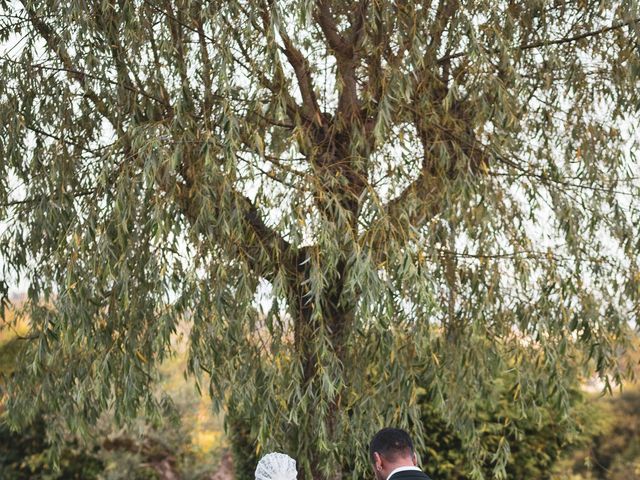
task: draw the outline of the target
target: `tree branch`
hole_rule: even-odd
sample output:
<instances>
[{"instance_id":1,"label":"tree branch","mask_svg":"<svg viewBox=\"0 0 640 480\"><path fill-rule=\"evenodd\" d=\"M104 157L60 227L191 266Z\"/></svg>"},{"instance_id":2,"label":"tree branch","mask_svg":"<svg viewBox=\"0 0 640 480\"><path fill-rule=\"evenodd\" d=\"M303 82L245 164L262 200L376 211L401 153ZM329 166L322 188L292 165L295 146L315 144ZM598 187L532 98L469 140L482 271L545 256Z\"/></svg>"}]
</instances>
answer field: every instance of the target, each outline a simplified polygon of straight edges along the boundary
<instances>
[{"instance_id":1,"label":"tree branch","mask_svg":"<svg viewBox=\"0 0 640 480\"><path fill-rule=\"evenodd\" d=\"M106 146L100 147L97 149L92 149L82 144L66 139L54 134L45 131L37 127L31 125L25 124L24 127L29 130L33 132L44 136L73 147L78 148L83 151L91 154L97 156L101 155L100 151L108 147Z\"/></svg>"},{"instance_id":2,"label":"tree branch","mask_svg":"<svg viewBox=\"0 0 640 480\"><path fill-rule=\"evenodd\" d=\"M153 100L169 108L170 108L166 101L137 88L130 84L125 84L105 77L92 74L76 68L58 67L41 64L28 64L7 57L3 57L4 60L8 62L40 70L55 72L63 72L69 74L69 77L74 80L83 79L90 79L94 80L122 88L131 92Z\"/></svg>"},{"instance_id":3,"label":"tree branch","mask_svg":"<svg viewBox=\"0 0 640 480\"><path fill-rule=\"evenodd\" d=\"M217 239L222 242L227 246L232 245L246 261L248 265L255 274L263 277L269 281L273 281L277 275L279 267L282 266L289 274L297 270L297 251L279 233L265 224L257 208L249 198L233 189L229 193L233 196L233 201L240 211L240 215L244 222L246 229L242 234L239 241L229 238ZM199 221L199 213L203 210L197 195L189 189L177 195L177 200L190 224L198 229ZM210 233L205 227L201 233L207 237ZM234 217L238 214L233 211L227 212L230 217ZM214 217L218 217L222 211L211 212ZM268 261L263 260L268 257Z\"/></svg>"},{"instance_id":4,"label":"tree branch","mask_svg":"<svg viewBox=\"0 0 640 480\"><path fill-rule=\"evenodd\" d=\"M268 279L273 278L277 271L277 266L283 264L292 271L296 270L295 255L290 244L283 239L277 232L266 225L260 216L258 209L248 198L233 190L231 194L242 211L242 217L249 229L247 237L242 241L249 246L238 245L239 249L245 251L248 263L256 273ZM121 125L102 99L85 84L86 76L75 68L70 57L59 36L47 25L37 17L26 1L22 0L25 8L34 27L43 38L51 51L55 52L65 69L72 79L79 83L88 98L92 100L98 112L110 121L123 143L124 154L128 158L139 158L133 150L126 134ZM195 222L198 218L197 214L200 210L194 193L188 188L177 195L176 199L181 206L184 214L190 221ZM272 264L266 265L257 260L263 255L257 255L256 249L269 256ZM7 206L23 204L37 199L37 198L9 202ZM168 185L161 184L160 188L168 192L172 190ZM94 191L87 191L79 193L86 196Z\"/></svg>"},{"instance_id":5,"label":"tree branch","mask_svg":"<svg viewBox=\"0 0 640 480\"><path fill-rule=\"evenodd\" d=\"M59 59L70 77L78 83L83 89L86 95L93 103L100 114L112 124L113 128L120 132L121 129L118 120L109 110L103 100L94 92L87 88L85 81L87 77L84 73L76 69L73 64L71 58L63 44L61 38L45 23L35 13L26 0L21 0L33 26L42 37L51 51L56 53Z\"/></svg>"},{"instance_id":6,"label":"tree branch","mask_svg":"<svg viewBox=\"0 0 640 480\"><path fill-rule=\"evenodd\" d=\"M386 260L386 249L379 247L399 236L403 242L418 228L424 225L442 211L445 202L449 184L458 180L463 173L483 174L489 161L489 155L486 148L475 138L475 133L469 125L467 112L459 105L453 105L449 113L456 116L445 125L435 122L425 122L424 117L414 110L414 120L423 148L423 161L421 173L401 194L382 207L384 220L377 221L359 240L369 246L380 262ZM432 151L432 146L442 142L447 154L446 161L442 162L437 153Z\"/></svg>"},{"instance_id":7,"label":"tree branch","mask_svg":"<svg viewBox=\"0 0 640 480\"><path fill-rule=\"evenodd\" d=\"M459 0L440 0L439 4L437 8L433 26L431 30L431 40L428 47L426 56L435 55L435 54L442 43L442 36L449 22L459 7Z\"/></svg>"},{"instance_id":8,"label":"tree branch","mask_svg":"<svg viewBox=\"0 0 640 480\"><path fill-rule=\"evenodd\" d=\"M363 16L366 10L366 2L361 2L360 8L364 9L352 24L356 27L349 41L340 33L331 12L328 0L316 0L315 18L324 34L328 46L335 52L338 74L342 83L342 89L338 102L338 112L346 122L352 121L361 113L358 104L356 70L358 60L354 42L361 34L364 26L358 27L360 21L364 22Z\"/></svg>"},{"instance_id":9,"label":"tree branch","mask_svg":"<svg viewBox=\"0 0 640 480\"><path fill-rule=\"evenodd\" d=\"M473 259L500 260L504 259L523 258L527 259L552 258L556 260L568 260L565 258L552 253L548 249L547 251L525 250L502 253L491 254L469 253L459 252L441 248L436 250L443 256L450 256L460 258Z\"/></svg>"},{"instance_id":10,"label":"tree branch","mask_svg":"<svg viewBox=\"0 0 640 480\"><path fill-rule=\"evenodd\" d=\"M352 24L352 30L351 35L350 42L354 49L357 49L364 35L365 31L365 27L366 15L369 4L369 0L360 0L356 6L354 16L355 20Z\"/></svg>"},{"instance_id":11,"label":"tree branch","mask_svg":"<svg viewBox=\"0 0 640 480\"><path fill-rule=\"evenodd\" d=\"M204 13L203 11L196 21L198 38L200 49L200 55L202 60L203 68L201 75L203 79L204 87L204 100L202 110L202 114L206 127L210 129L210 117L212 110L214 101L213 86L213 69L207 46L207 37L204 31L204 27L202 19Z\"/></svg>"},{"instance_id":12,"label":"tree branch","mask_svg":"<svg viewBox=\"0 0 640 480\"><path fill-rule=\"evenodd\" d=\"M307 116L314 119L318 124L322 124L322 118L314 90L310 67L308 61L294 45L284 31L280 32L285 46L284 52L295 73L303 100L303 104L307 111Z\"/></svg>"},{"instance_id":13,"label":"tree branch","mask_svg":"<svg viewBox=\"0 0 640 480\"><path fill-rule=\"evenodd\" d=\"M284 47L282 50L294 71L301 94L306 117L315 121L318 125L322 123L322 117L314 89L310 66L307 60L298 48L297 49L285 30L281 26L278 33L283 38ZM271 21L273 1L268 1L262 2L261 16L263 23L263 33L266 35L271 26Z\"/></svg>"},{"instance_id":14,"label":"tree branch","mask_svg":"<svg viewBox=\"0 0 640 480\"><path fill-rule=\"evenodd\" d=\"M151 98L165 106L164 117L168 112L171 117L173 114L172 108L163 101L150 95L144 90L142 82L139 77L129 66L125 61L126 51L121 42L117 27L114 27L109 20L105 18L99 7L96 7L96 19L95 23L97 30L101 31L105 38L105 42L109 47L118 77L118 86L122 86L125 90L136 94L140 93L142 97ZM128 109L135 108L134 103L127 101L120 104L119 109ZM109 3L109 8L115 12L117 8L113 0ZM135 86L131 78L130 73L136 81Z\"/></svg>"},{"instance_id":15,"label":"tree branch","mask_svg":"<svg viewBox=\"0 0 640 480\"><path fill-rule=\"evenodd\" d=\"M38 203L45 201L53 201L55 197L66 196L72 196L73 198L77 198L90 195L97 193L98 189L89 189L87 190L82 190L66 192L56 195L39 195L32 197L25 198L21 200L14 200L2 203L0 203L0 207L6 208L7 207L12 207L22 205Z\"/></svg>"},{"instance_id":16,"label":"tree branch","mask_svg":"<svg viewBox=\"0 0 640 480\"><path fill-rule=\"evenodd\" d=\"M593 31L587 32L569 37L551 40L547 40L525 44L522 44L516 47L517 50L524 51L538 48L575 42L584 39L608 33L615 30L640 23L640 17L639 17L626 21L613 23L611 26L598 29ZM450 60L466 56L470 53L467 51L462 51L441 57L436 61L440 64L446 63ZM498 49L491 51L491 53L499 53Z\"/></svg>"},{"instance_id":17,"label":"tree branch","mask_svg":"<svg viewBox=\"0 0 640 480\"><path fill-rule=\"evenodd\" d=\"M317 11L315 13L315 17L323 32L331 49L332 49L338 54L345 57L350 57L352 54L352 47L344 38L340 33L336 25L331 12L329 2L326 0L316 0Z\"/></svg>"},{"instance_id":18,"label":"tree branch","mask_svg":"<svg viewBox=\"0 0 640 480\"><path fill-rule=\"evenodd\" d=\"M276 97L283 95L287 114L292 122L295 123L298 116L303 118L312 123L313 119L306 116L304 111L290 94L287 89L268 78L263 71L252 64L252 58L245 46L243 39L238 36L235 28L230 24L228 19L223 16L223 20L229 29L241 54L244 59L244 62L238 59L234 58L237 63L247 70L248 74L256 76L260 85L271 92Z\"/></svg>"}]
</instances>

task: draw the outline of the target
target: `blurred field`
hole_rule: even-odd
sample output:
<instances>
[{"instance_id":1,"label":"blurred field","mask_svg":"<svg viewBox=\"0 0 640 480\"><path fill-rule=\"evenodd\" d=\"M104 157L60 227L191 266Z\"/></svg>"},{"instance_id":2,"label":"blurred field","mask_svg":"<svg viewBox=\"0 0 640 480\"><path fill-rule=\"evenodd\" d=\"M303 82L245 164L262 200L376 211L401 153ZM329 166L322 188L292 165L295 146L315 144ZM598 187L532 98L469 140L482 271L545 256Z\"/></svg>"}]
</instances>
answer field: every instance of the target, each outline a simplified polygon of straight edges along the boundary
<instances>
[{"instance_id":1,"label":"blurred field","mask_svg":"<svg viewBox=\"0 0 640 480\"><path fill-rule=\"evenodd\" d=\"M0 373L9 374L15 367L15 360L21 347L21 341L19 337L28 335L28 326L27 322L16 319L13 311L9 310L6 315L5 321L0 320ZM1 412L1 403L0 410Z\"/></svg>"},{"instance_id":2,"label":"blurred field","mask_svg":"<svg viewBox=\"0 0 640 480\"><path fill-rule=\"evenodd\" d=\"M163 364L160 370L161 380L159 388L171 396L179 412L181 425L190 436L192 454L197 463L209 465L213 470L219 464L227 447L226 439L224 433L223 414L213 414L212 403L207 395L198 395L194 380L190 378L185 379L186 364L187 356L185 345L186 329L183 329L182 334L176 338L176 353L174 357Z\"/></svg>"},{"instance_id":3,"label":"blurred field","mask_svg":"<svg viewBox=\"0 0 640 480\"><path fill-rule=\"evenodd\" d=\"M615 390L612 396L604 396L591 388L588 399L589 404L594 407L589 424L583 426L585 433L581 446L565 453L554 469L553 480L625 480L640 479L640 384L636 382L627 382L621 391ZM635 350L627 352L621 360L631 367L635 374L636 380L640 375L640 341L636 339Z\"/></svg>"}]
</instances>

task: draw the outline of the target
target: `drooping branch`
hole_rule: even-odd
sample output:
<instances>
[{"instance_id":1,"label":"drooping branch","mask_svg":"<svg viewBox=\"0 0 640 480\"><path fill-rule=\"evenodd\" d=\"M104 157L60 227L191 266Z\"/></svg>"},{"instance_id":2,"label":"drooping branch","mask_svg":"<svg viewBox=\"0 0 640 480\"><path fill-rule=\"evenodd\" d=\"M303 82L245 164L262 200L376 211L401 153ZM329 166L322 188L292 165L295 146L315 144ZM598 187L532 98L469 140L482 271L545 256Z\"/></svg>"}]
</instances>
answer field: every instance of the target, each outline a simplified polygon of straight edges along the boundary
<instances>
[{"instance_id":1,"label":"drooping branch","mask_svg":"<svg viewBox=\"0 0 640 480\"><path fill-rule=\"evenodd\" d=\"M304 111L306 117L313 120L318 125L322 123L322 117L316 95L314 89L311 68L308 61L301 52L294 44L284 28L280 27L278 32L283 41L284 45L282 51L293 69L302 98ZM271 28L271 18L273 14L274 2L270 0L262 3L261 13L262 23L262 33L266 35Z\"/></svg>"},{"instance_id":2,"label":"drooping branch","mask_svg":"<svg viewBox=\"0 0 640 480\"><path fill-rule=\"evenodd\" d=\"M487 148L477 139L473 130L468 125L468 114L462 105L455 105L448 114L456 116L447 124L441 125L414 113L414 122L423 150L422 167L420 173L400 194L385 205L380 205L381 217L360 238L361 245L365 245L370 248L378 263L384 262L388 254L387 242L391 241L403 245L413 236L416 231L446 209L447 193L450 187L464 175L483 175L487 170L491 155ZM445 149L445 162L435 150L435 147Z\"/></svg>"},{"instance_id":3,"label":"drooping branch","mask_svg":"<svg viewBox=\"0 0 640 480\"><path fill-rule=\"evenodd\" d=\"M131 84L127 84L102 76L93 74L77 68L68 68L64 66L59 66L47 65L42 63L30 64L13 59L5 55L1 58L7 62L18 65L27 66L34 69L53 72L63 72L68 74L71 79L77 80L77 78L94 80L120 88L149 99L169 108L171 107L166 101L146 91L142 90Z\"/></svg>"},{"instance_id":4,"label":"drooping branch","mask_svg":"<svg viewBox=\"0 0 640 480\"><path fill-rule=\"evenodd\" d=\"M25 0L21 0L33 26L46 43L50 51L55 53L65 69L69 77L74 80L83 88L86 97L90 99L98 111L104 118L108 120L117 131L122 131L117 118L107 107L107 104L94 92L86 86L85 77L82 71L76 68L60 37L42 20Z\"/></svg>"},{"instance_id":5,"label":"drooping branch","mask_svg":"<svg viewBox=\"0 0 640 480\"><path fill-rule=\"evenodd\" d=\"M443 35L459 7L459 0L440 0L439 4L437 8L433 25L431 29L431 39L425 55L427 57L425 63L429 64L429 57L435 55L442 43Z\"/></svg>"},{"instance_id":6,"label":"drooping branch","mask_svg":"<svg viewBox=\"0 0 640 480\"><path fill-rule=\"evenodd\" d=\"M170 32L174 48L175 56L174 56L181 82L181 90L193 109L193 100L191 92L189 88L189 80L188 69L186 63L187 58L185 48L185 34L183 25L184 23L179 17L181 10L175 13L170 0L165 2L167 25ZM172 21L175 17L179 21ZM190 31L195 30L191 27Z\"/></svg>"},{"instance_id":7,"label":"drooping branch","mask_svg":"<svg viewBox=\"0 0 640 480\"><path fill-rule=\"evenodd\" d=\"M0 207L7 208L23 205L27 205L39 203L47 201L52 201L56 198L59 198L61 195L39 195L17 200L11 200L6 202L0 203ZM94 195L99 192L95 189L84 189L86 190L67 191L62 194L67 197L78 198L91 195Z\"/></svg>"},{"instance_id":8,"label":"drooping branch","mask_svg":"<svg viewBox=\"0 0 640 480\"><path fill-rule=\"evenodd\" d=\"M74 140L57 135L46 131L38 127L34 126L30 124L25 124L24 128L31 131L36 134L55 140L68 146L71 146L82 151L98 157L102 154L102 150L107 148L111 145L106 145L100 146L96 148L91 148L85 145Z\"/></svg>"},{"instance_id":9,"label":"drooping branch","mask_svg":"<svg viewBox=\"0 0 640 480\"><path fill-rule=\"evenodd\" d=\"M244 40L239 34L229 20L223 16L222 19L234 40L242 58L234 58L234 61L247 71L248 75L253 76L257 79L260 86L268 91L275 97L279 97L283 99L288 117L293 124L297 123L298 118L303 118L310 122L314 122L312 118L307 118L303 109L296 101L290 93L284 84L284 71L279 63L274 66L277 78L270 78L265 74L263 70L255 66L251 55L245 44Z\"/></svg>"},{"instance_id":10,"label":"drooping branch","mask_svg":"<svg viewBox=\"0 0 640 480\"><path fill-rule=\"evenodd\" d=\"M237 247L244 252L248 265L259 275L263 275L268 279L274 276L280 266L290 269L295 269L295 255L290 244L284 240L280 234L265 224L257 208L247 197L232 189L231 195L240 212L247 229L243 244ZM118 135L125 157L139 163L143 163L131 145L131 140L117 116L107 106L100 95L87 86L85 74L75 66L61 39L24 1L24 6L35 29L41 35L50 51L55 53L70 78L79 84L84 91L84 95L92 101L97 111L112 124ZM186 218L193 223L197 221L200 208L197 200L198 196L191 189L188 181L178 189L177 200ZM189 158L181 166L181 170L195 172L194 165L187 165ZM166 192L173 192L173 186L160 182L158 186ZM94 191L82 191L79 195L88 195ZM16 205L24 202L17 200Z\"/></svg>"},{"instance_id":11,"label":"drooping branch","mask_svg":"<svg viewBox=\"0 0 640 480\"><path fill-rule=\"evenodd\" d=\"M104 35L105 43L109 48L113 62L117 73L118 85L123 87L126 91L135 94L141 94L142 97L153 98L158 102L164 104L165 110L161 115L164 117L173 115L173 109L167 102L157 99L148 94L143 86L143 82L131 67L132 63L126 56L126 50L122 44L117 28L105 17L104 12L100 10L100 7L96 7L96 20L95 24L98 30ZM130 110L137 102L125 102L120 104L119 109L123 109ZM111 1L109 8L115 11L117 7L113 1ZM148 119L145 113L143 118ZM160 118L152 118L156 121ZM135 79L135 85L133 79Z\"/></svg>"},{"instance_id":12,"label":"drooping branch","mask_svg":"<svg viewBox=\"0 0 640 480\"><path fill-rule=\"evenodd\" d=\"M236 249L239 257L243 258L254 273L265 278L270 281L274 280L280 268L289 274L296 271L296 252L289 242L283 239L281 235L271 227L267 226L257 208L249 198L236 191L232 191L233 202L240 211L240 215L246 225L242 237L239 241L231 238L222 241L227 242L227 246L231 246ZM199 214L202 208L197 199L193 194L186 193L179 195L178 200L191 224L196 225L199 221ZM231 211L227 212L217 208L213 216L225 215L234 216L235 212ZM206 228L203 233L207 235Z\"/></svg>"},{"instance_id":13,"label":"drooping branch","mask_svg":"<svg viewBox=\"0 0 640 480\"><path fill-rule=\"evenodd\" d=\"M615 30L634 25L640 23L640 16L626 21L616 22L610 26L568 37L564 37L559 39L547 40L518 45L515 50L523 51L557 45L572 43L581 40L605 34ZM469 55L470 51L460 51L442 57L437 60L438 64L443 64L451 60ZM490 52L494 54L499 53L497 49Z\"/></svg>"},{"instance_id":14,"label":"drooping branch","mask_svg":"<svg viewBox=\"0 0 640 480\"><path fill-rule=\"evenodd\" d=\"M367 103L368 112L365 113L369 119L375 119L378 114L380 102L384 91L383 82L384 71L382 61L385 51L390 49L388 45L389 36L386 32L386 26L382 19L381 7L375 4L372 6L373 12L373 17L375 24L375 30L371 35L373 46L372 51L366 61L366 83L363 89L373 101ZM369 126L368 130L372 131L374 122L369 120Z\"/></svg>"},{"instance_id":15,"label":"drooping branch","mask_svg":"<svg viewBox=\"0 0 640 480\"><path fill-rule=\"evenodd\" d=\"M357 49L360 43L364 36L365 32L365 26L366 22L367 10L369 6L369 0L361 0L354 6L354 16L355 20L352 22L352 28L350 42L352 46Z\"/></svg>"},{"instance_id":16,"label":"drooping branch","mask_svg":"<svg viewBox=\"0 0 640 480\"><path fill-rule=\"evenodd\" d=\"M212 111L214 99L213 86L213 68L207 45L207 37L204 30L204 23L202 19L204 11L200 13L200 18L195 19L201 59L203 66L203 70L201 74L204 85L204 99L202 109L202 114L205 123L205 127L210 128L210 116Z\"/></svg>"},{"instance_id":17,"label":"drooping branch","mask_svg":"<svg viewBox=\"0 0 640 480\"><path fill-rule=\"evenodd\" d=\"M405 29L399 28L404 33L399 42L398 50L394 53L389 45L392 40L386 30L391 28L378 18L380 14L374 15L376 26L374 38L375 48L369 58L366 87L374 101L370 102L368 116L374 119L378 116L382 98L385 94L389 82L383 80L398 74L402 69L401 65L407 52L411 50L417 37L418 23L417 17L421 13L402 2L395 3L397 22L403 17L409 19L409 27ZM430 39L424 51L422 65L410 74L406 75L405 82L412 86L412 90L421 89L423 94L431 94L430 90L434 90L441 87L439 79L431 74L437 61L435 56L442 43L445 31L451 28L452 21L460 7L459 0L440 0L437 7L429 29ZM429 1L427 11L432 7Z\"/></svg>"}]
</instances>

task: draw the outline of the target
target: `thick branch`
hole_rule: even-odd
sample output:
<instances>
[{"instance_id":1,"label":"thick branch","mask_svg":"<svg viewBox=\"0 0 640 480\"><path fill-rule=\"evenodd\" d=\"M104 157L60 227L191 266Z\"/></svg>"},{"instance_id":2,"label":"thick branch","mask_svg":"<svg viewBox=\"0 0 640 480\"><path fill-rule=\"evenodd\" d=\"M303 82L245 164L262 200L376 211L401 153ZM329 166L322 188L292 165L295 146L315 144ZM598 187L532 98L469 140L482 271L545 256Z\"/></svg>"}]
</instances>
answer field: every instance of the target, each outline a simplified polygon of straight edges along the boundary
<instances>
[{"instance_id":1,"label":"thick branch","mask_svg":"<svg viewBox=\"0 0 640 480\"><path fill-rule=\"evenodd\" d=\"M244 259L255 274L263 277L270 281L274 280L280 267L284 267L286 272L293 275L297 267L295 249L276 231L265 224L257 208L249 198L232 189L231 194L246 228L240 237L240 242L228 237L217 241L225 242L226 246L232 245ZM196 193L188 188L177 195L177 199L186 217L193 226L197 226L199 222L199 215L203 210ZM224 212L219 210L212 215L216 217L225 213L231 217L235 217L236 213L232 211ZM205 227L203 234L208 235L209 233Z\"/></svg>"},{"instance_id":2,"label":"thick branch","mask_svg":"<svg viewBox=\"0 0 640 480\"><path fill-rule=\"evenodd\" d=\"M306 117L313 120L318 124L322 123L322 118L316 95L314 89L310 66L308 61L297 47L295 46L284 28L280 27L278 32L283 40L284 46L282 50L294 71L301 94ZM271 20L274 4L273 0L262 1L261 11L262 25L262 34L267 35L271 34ZM252 16L246 12L245 13L249 19Z\"/></svg>"},{"instance_id":3,"label":"thick branch","mask_svg":"<svg viewBox=\"0 0 640 480\"><path fill-rule=\"evenodd\" d=\"M302 54L293 44L285 32L280 32L284 42L284 53L288 60L294 70L301 93L304 107L307 111L307 116L313 118L319 124L322 118L314 90L310 67L308 61Z\"/></svg>"},{"instance_id":4,"label":"thick branch","mask_svg":"<svg viewBox=\"0 0 640 480\"><path fill-rule=\"evenodd\" d=\"M325 0L317 0L315 17L323 32L329 48L334 51L336 57L338 74L342 83L342 89L338 103L338 114L347 122L353 121L360 113L358 104L356 70L358 59L356 45L364 29L364 17L367 5L366 0L360 3L358 12L352 26L352 34L348 40L340 32L332 15L329 2Z\"/></svg>"},{"instance_id":5,"label":"thick branch","mask_svg":"<svg viewBox=\"0 0 640 480\"><path fill-rule=\"evenodd\" d=\"M345 57L350 57L352 54L352 46L344 38L339 31L331 12L329 2L326 0L317 0L316 2L317 10L315 16L316 20L320 26L331 49L332 49L338 54Z\"/></svg>"}]
</instances>

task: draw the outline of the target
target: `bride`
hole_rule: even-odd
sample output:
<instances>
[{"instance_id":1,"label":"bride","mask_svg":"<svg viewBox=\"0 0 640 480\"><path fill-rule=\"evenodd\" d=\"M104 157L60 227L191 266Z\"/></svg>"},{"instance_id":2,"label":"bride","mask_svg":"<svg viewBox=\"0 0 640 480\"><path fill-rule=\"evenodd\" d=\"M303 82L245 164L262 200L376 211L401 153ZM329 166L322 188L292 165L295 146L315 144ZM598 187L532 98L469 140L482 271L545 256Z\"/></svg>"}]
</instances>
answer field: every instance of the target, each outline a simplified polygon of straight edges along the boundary
<instances>
[{"instance_id":1,"label":"bride","mask_svg":"<svg viewBox=\"0 0 640 480\"><path fill-rule=\"evenodd\" d=\"M260 460L255 471L255 480L296 480L297 476L296 463L294 459L285 454L279 453L270 453L262 457Z\"/></svg>"}]
</instances>

